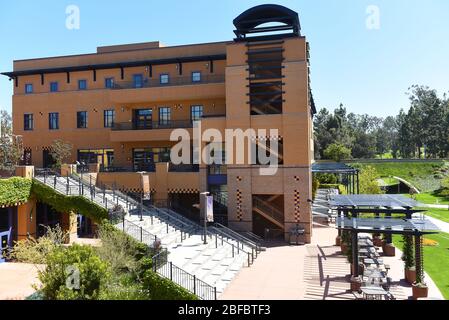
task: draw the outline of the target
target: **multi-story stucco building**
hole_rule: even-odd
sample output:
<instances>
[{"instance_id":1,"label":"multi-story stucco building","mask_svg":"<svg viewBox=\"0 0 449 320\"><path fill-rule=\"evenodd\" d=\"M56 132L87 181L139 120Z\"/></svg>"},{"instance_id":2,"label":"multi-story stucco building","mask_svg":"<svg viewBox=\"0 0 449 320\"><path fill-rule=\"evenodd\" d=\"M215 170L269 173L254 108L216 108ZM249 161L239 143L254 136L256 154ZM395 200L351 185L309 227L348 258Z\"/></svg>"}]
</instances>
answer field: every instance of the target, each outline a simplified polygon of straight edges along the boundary
<instances>
[{"instance_id":1,"label":"multi-story stucco building","mask_svg":"<svg viewBox=\"0 0 449 320\"><path fill-rule=\"evenodd\" d=\"M52 160L49 151L55 139L60 139L73 144L71 163L99 164L90 168L92 172L98 168L97 182L136 192L142 190L141 175L148 176L153 201L167 200L179 211L194 218L200 218L193 205L198 203L201 192L209 191L215 195L217 215L232 228L241 231L251 231L261 236L282 236L287 240L292 229L299 226L305 230L304 242L311 241L311 165L313 155L312 118L315 111L310 87L309 68L309 49L305 37L301 36L298 14L284 7L266 4L251 9L234 19L236 38L231 41L167 47L157 42L101 47L91 54L14 61L14 71L3 73L12 80L14 88L13 103L13 121L15 134L22 136L25 149L24 162L39 167L52 166ZM170 148L178 142L170 141L171 132L178 128L185 128L193 138L193 121L201 121L201 133L210 128L219 130L225 136L224 129L278 129L278 135L274 137L253 136L249 139L263 147L265 140L275 139L280 144L276 155L280 164L275 175L260 175L259 166L246 157L244 164L207 165L203 163L186 165L170 165Z\"/></svg>"}]
</instances>

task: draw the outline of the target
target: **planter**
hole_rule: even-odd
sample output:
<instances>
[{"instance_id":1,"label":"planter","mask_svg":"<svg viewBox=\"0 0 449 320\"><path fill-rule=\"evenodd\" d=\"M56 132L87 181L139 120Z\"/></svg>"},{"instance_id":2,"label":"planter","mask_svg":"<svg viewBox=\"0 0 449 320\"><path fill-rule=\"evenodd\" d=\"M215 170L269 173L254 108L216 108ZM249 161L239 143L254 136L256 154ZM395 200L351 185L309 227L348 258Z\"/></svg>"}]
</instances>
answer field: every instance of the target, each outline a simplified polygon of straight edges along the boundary
<instances>
[{"instance_id":1,"label":"planter","mask_svg":"<svg viewBox=\"0 0 449 320\"><path fill-rule=\"evenodd\" d=\"M406 281L410 284L412 284L416 282L416 272L415 268L407 269L407 267L404 271L405 273L405 277Z\"/></svg>"},{"instance_id":2,"label":"planter","mask_svg":"<svg viewBox=\"0 0 449 320\"><path fill-rule=\"evenodd\" d=\"M395 255L395 248L393 244L384 244L383 249L384 256L390 257L394 257Z\"/></svg>"},{"instance_id":3,"label":"planter","mask_svg":"<svg viewBox=\"0 0 449 320\"><path fill-rule=\"evenodd\" d=\"M362 281L360 277L351 277L351 282L350 280L351 287L351 291L354 292L360 292L361 290Z\"/></svg>"},{"instance_id":4,"label":"planter","mask_svg":"<svg viewBox=\"0 0 449 320\"><path fill-rule=\"evenodd\" d=\"M335 241L335 245L338 246L342 245L341 244L341 236L337 236Z\"/></svg>"},{"instance_id":5,"label":"planter","mask_svg":"<svg viewBox=\"0 0 449 320\"><path fill-rule=\"evenodd\" d=\"M415 283L415 284L412 285L413 298L414 300L418 300L420 298L427 298L428 296L428 287L424 285L419 285Z\"/></svg>"},{"instance_id":6,"label":"planter","mask_svg":"<svg viewBox=\"0 0 449 320\"><path fill-rule=\"evenodd\" d=\"M383 246L383 242L381 238L379 237L373 237L373 242L374 246L378 247L382 247Z\"/></svg>"}]
</instances>

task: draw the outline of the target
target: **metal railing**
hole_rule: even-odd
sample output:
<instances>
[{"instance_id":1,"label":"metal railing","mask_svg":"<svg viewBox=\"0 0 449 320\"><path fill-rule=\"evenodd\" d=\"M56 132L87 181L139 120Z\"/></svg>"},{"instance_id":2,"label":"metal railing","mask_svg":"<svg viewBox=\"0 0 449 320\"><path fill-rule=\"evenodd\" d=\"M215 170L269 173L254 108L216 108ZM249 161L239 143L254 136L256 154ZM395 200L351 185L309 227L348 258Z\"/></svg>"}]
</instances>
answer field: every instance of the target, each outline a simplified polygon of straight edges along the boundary
<instances>
[{"instance_id":1,"label":"metal railing","mask_svg":"<svg viewBox=\"0 0 449 320\"><path fill-rule=\"evenodd\" d=\"M266 214L280 223L284 223L284 216L283 212L266 202L258 198L254 197L253 200L253 205L256 209L257 208Z\"/></svg>"},{"instance_id":2,"label":"metal railing","mask_svg":"<svg viewBox=\"0 0 449 320\"><path fill-rule=\"evenodd\" d=\"M197 164L182 164L176 165L172 163L170 163L169 166L169 172L181 172L179 173L186 172L199 172L199 165Z\"/></svg>"},{"instance_id":3,"label":"metal railing","mask_svg":"<svg viewBox=\"0 0 449 320\"><path fill-rule=\"evenodd\" d=\"M114 123L113 128L112 126L112 131L118 131L141 130L153 130L164 129L187 128L193 128L193 124L191 120L170 120L162 122L156 121L134 121L128 122Z\"/></svg>"},{"instance_id":4,"label":"metal railing","mask_svg":"<svg viewBox=\"0 0 449 320\"><path fill-rule=\"evenodd\" d=\"M255 241L246 237L243 235L221 224L216 222L215 224L214 222L214 228L219 230L227 234L231 237L238 239L243 243L249 247L254 248L256 251L256 257L262 250L262 242L260 241Z\"/></svg>"},{"instance_id":5,"label":"metal railing","mask_svg":"<svg viewBox=\"0 0 449 320\"><path fill-rule=\"evenodd\" d=\"M198 297L203 300L217 300L217 288L210 285L203 281L199 279L195 276L184 270L178 267L171 262L167 262L167 253L163 250L152 258L153 271L163 277L168 279L186 289Z\"/></svg>"},{"instance_id":6,"label":"metal railing","mask_svg":"<svg viewBox=\"0 0 449 320\"><path fill-rule=\"evenodd\" d=\"M157 87L165 87L185 85L197 85L213 83L224 83L225 79L225 75L201 75L200 81L193 81L192 76L174 77L170 77L166 83L161 83L160 78L154 79L143 79L143 82L125 81L115 82L112 89L114 90L127 89L137 89Z\"/></svg>"},{"instance_id":7,"label":"metal railing","mask_svg":"<svg viewBox=\"0 0 449 320\"><path fill-rule=\"evenodd\" d=\"M142 227L135 224L125 219L123 219L121 226L121 230L135 239L151 247L156 247L156 244L161 243L161 240L156 236L142 228Z\"/></svg>"}]
</instances>

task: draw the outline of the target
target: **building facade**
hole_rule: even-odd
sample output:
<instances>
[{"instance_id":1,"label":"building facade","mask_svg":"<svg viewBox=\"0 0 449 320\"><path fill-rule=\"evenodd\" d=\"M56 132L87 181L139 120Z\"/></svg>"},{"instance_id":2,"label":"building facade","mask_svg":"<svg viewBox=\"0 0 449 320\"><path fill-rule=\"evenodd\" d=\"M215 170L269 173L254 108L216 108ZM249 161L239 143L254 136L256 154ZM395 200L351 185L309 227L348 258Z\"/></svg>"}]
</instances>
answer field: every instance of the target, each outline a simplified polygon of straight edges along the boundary
<instances>
[{"instance_id":1,"label":"building facade","mask_svg":"<svg viewBox=\"0 0 449 320\"><path fill-rule=\"evenodd\" d=\"M92 54L14 61L14 71L2 73L11 79L14 87L13 104L14 134L24 137L24 164L50 168L54 162L50 153L52 145L57 138L73 145L70 163L87 164L95 176L97 184L104 184L128 191L142 192L142 176L148 177L153 202L167 202L174 208L193 219L200 219L194 205L200 202L200 193L208 191L214 195L217 219L238 231L248 231L264 237L290 239L293 229L304 229L301 241L309 242L311 235L311 164L313 160L313 135L312 120L315 109L310 87L309 66L309 48L305 37L301 36L298 14L284 7L275 5L263 5L247 10L234 20L236 39L229 41L167 47L158 42L102 47ZM170 150L177 142L170 138L175 129L186 129L193 141L195 137L194 123L200 123L200 135L212 128L226 137L225 129L243 130L277 129L277 136L249 135L248 139L254 145L276 155L280 167L274 175L261 175L258 160L245 155L243 162L234 161L245 150L224 148L223 154L234 162L208 165L195 159L199 149L191 146L190 163L178 165L171 163ZM278 141L278 150L271 150L269 141ZM202 151L209 142L201 142Z\"/></svg>"}]
</instances>

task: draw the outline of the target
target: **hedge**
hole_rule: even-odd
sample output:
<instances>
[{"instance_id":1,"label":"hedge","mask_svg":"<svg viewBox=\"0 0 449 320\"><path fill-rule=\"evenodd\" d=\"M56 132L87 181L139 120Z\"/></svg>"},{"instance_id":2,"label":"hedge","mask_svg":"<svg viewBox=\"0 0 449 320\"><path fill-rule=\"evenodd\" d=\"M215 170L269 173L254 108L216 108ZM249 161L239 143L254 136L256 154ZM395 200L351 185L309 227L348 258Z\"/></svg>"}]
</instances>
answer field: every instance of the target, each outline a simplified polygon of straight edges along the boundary
<instances>
[{"instance_id":1,"label":"hedge","mask_svg":"<svg viewBox=\"0 0 449 320\"><path fill-rule=\"evenodd\" d=\"M60 194L52 188L38 181L34 180L32 184L31 193L35 196L37 200L50 206L55 210L62 213L75 212L89 218L96 223L99 223L105 219L108 219L108 211L84 197L82 196L68 196Z\"/></svg>"},{"instance_id":2,"label":"hedge","mask_svg":"<svg viewBox=\"0 0 449 320\"><path fill-rule=\"evenodd\" d=\"M171 281L160 276L151 270L147 270L144 275L143 282L144 288L148 290L151 296L151 300L157 300L161 301L170 300L198 300L198 297L188 291L175 283Z\"/></svg>"},{"instance_id":3,"label":"hedge","mask_svg":"<svg viewBox=\"0 0 449 320\"><path fill-rule=\"evenodd\" d=\"M32 181L33 180L19 177L14 177L7 179L0 179L0 207L16 206L15 205L27 202L30 197L31 193L32 185Z\"/></svg>"}]
</instances>

